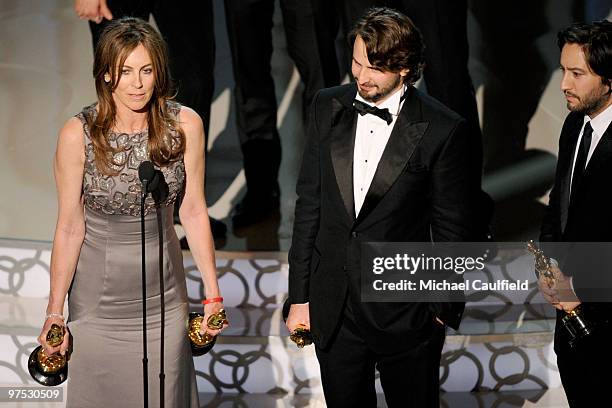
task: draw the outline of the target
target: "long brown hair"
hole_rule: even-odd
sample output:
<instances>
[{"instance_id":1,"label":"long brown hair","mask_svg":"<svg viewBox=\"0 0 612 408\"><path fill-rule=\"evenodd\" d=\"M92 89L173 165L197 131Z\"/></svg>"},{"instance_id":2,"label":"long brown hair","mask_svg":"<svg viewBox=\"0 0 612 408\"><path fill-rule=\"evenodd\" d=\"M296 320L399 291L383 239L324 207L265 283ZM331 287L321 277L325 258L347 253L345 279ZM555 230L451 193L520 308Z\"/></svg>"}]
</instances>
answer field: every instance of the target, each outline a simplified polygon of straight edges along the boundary
<instances>
[{"instance_id":1,"label":"long brown hair","mask_svg":"<svg viewBox=\"0 0 612 408\"><path fill-rule=\"evenodd\" d=\"M348 38L351 48L357 36L362 38L366 47L369 62L374 67L389 72L397 73L404 69L409 69L408 73L404 78L404 83L412 85L420 78L424 65L424 58L425 48L420 31L414 24L411 19L396 10L385 7L374 7L367 10L365 14L356 22Z\"/></svg>"},{"instance_id":2,"label":"long brown hair","mask_svg":"<svg viewBox=\"0 0 612 408\"><path fill-rule=\"evenodd\" d=\"M150 100L147 105L148 143L150 160L158 166L165 166L180 159L185 149L185 134L168 110L167 101L172 99L172 87L166 45L159 33L148 23L140 19L128 17L112 21L103 32L95 50L93 73L98 100L98 113L87 118L97 167L103 174L116 175L114 155L122 151L122 147L114 147L109 144L108 136L116 121L116 107L112 94L119 82L123 65L131 52L141 44L146 49L151 59L154 78L154 89ZM176 132L176 142L172 142L170 132ZM110 75L110 82L105 82L104 75Z\"/></svg>"}]
</instances>

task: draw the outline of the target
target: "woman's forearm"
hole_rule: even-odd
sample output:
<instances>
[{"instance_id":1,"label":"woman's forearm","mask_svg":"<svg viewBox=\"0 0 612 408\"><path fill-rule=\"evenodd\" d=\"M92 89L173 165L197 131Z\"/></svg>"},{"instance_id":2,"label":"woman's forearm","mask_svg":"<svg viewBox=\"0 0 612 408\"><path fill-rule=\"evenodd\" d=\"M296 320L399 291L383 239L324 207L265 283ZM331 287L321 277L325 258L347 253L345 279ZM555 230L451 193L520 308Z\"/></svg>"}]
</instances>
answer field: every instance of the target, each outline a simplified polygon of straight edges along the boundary
<instances>
[{"instance_id":1,"label":"woman's forearm","mask_svg":"<svg viewBox=\"0 0 612 408\"><path fill-rule=\"evenodd\" d=\"M72 227L62 227L58 226L56 230L51 257L49 302L47 308L47 314L52 313L63 313L65 298L73 278L76 268L80 251L84 238L85 233L84 224L81 225Z\"/></svg>"},{"instance_id":2,"label":"woman's forearm","mask_svg":"<svg viewBox=\"0 0 612 408\"><path fill-rule=\"evenodd\" d=\"M184 211L180 213L181 222L185 231L189 245L191 251L201 275L203 281L205 294L206 298L218 297L220 293L217 280L214 250L214 244L210 228L208 213L206 207L202 206L202 208L196 212L192 212Z\"/></svg>"},{"instance_id":3,"label":"woman's forearm","mask_svg":"<svg viewBox=\"0 0 612 408\"><path fill-rule=\"evenodd\" d=\"M74 117L66 122L58 137L58 143L54 161L54 172L56 183L58 202L58 216L52 249L50 275L50 292L47 313L62 313L65 299L75 271L80 251L85 235L85 224L82 191L85 157L85 153L83 126L78 118Z\"/></svg>"}]
</instances>

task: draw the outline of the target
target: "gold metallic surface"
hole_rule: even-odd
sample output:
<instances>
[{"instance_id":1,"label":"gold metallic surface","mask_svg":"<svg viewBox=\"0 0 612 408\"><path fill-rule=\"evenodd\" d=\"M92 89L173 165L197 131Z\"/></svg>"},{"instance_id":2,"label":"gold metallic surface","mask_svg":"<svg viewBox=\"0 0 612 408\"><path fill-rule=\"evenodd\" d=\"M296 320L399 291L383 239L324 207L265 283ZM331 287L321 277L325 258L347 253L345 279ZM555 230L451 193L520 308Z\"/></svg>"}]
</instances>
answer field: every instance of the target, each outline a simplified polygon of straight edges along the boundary
<instances>
[{"instance_id":1,"label":"gold metallic surface","mask_svg":"<svg viewBox=\"0 0 612 408\"><path fill-rule=\"evenodd\" d=\"M44 352L44 348L41 348L37 354L38 363L43 373L48 374L56 373L64 367L66 363L66 357L57 352L49 356ZM47 334L46 339L47 342L50 346L55 347L59 346L63 341L65 333L65 328L56 324L53 324Z\"/></svg>"},{"instance_id":2,"label":"gold metallic surface","mask_svg":"<svg viewBox=\"0 0 612 408\"><path fill-rule=\"evenodd\" d=\"M53 347L59 346L63 342L63 338L65 334L65 328L56 324L52 324L52 325L46 336L46 340L49 345Z\"/></svg>"},{"instance_id":3,"label":"gold metallic surface","mask_svg":"<svg viewBox=\"0 0 612 408\"><path fill-rule=\"evenodd\" d=\"M215 330L219 330L219 329L223 328L223 325L228 323L225 311L226 310L222 309L220 311L212 315L208 318L207 323L208 328Z\"/></svg>"},{"instance_id":4,"label":"gold metallic surface","mask_svg":"<svg viewBox=\"0 0 612 408\"><path fill-rule=\"evenodd\" d=\"M568 342L571 347L575 347L580 339L587 337L593 332L593 324L585 318L580 304L571 311L566 311L564 316L561 319L561 324L564 328L568 336ZM535 255L535 270L538 278L543 277L544 281L551 289L556 285L555 268L559 277L561 272L555 262L541 251L531 239L527 244L527 249Z\"/></svg>"},{"instance_id":5,"label":"gold metallic surface","mask_svg":"<svg viewBox=\"0 0 612 408\"><path fill-rule=\"evenodd\" d=\"M543 276L546 283L550 288L554 285L555 281L554 275L552 271L553 266L550 258L545 255L541 249L540 250L532 239L527 244L528 249L535 257L535 267L536 273L538 277Z\"/></svg>"},{"instance_id":6,"label":"gold metallic surface","mask_svg":"<svg viewBox=\"0 0 612 408\"><path fill-rule=\"evenodd\" d=\"M312 344L312 337L309 329L301 327L297 327L290 335L290 340L296 344L298 348L302 348L305 346Z\"/></svg>"},{"instance_id":7,"label":"gold metallic surface","mask_svg":"<svg viewBox=\"0 0 612 408\"><path fill-rule=\"evenodd\" d=\"M214 340L214 337L207 333L201 334L200 331L202 326L203 320L203 316L199 316L190 320L190 323L188 331L188 335L191 342L198 346L204 346L208 344Z\"/></svg>"},{"instance_id":8,"label":"gold metallic surface","mask_svg":"<svg viewBox=\"0 0 612 408\"><path fill-rule=\"evenodd\" d=\"M42 347L37 354L38 359L38 363L43 373L48 374L53 374L59 371L65 366L66 362L66 358L59 353L55 353L50 356L47 356Z\"/></svg>"}]
</instances>

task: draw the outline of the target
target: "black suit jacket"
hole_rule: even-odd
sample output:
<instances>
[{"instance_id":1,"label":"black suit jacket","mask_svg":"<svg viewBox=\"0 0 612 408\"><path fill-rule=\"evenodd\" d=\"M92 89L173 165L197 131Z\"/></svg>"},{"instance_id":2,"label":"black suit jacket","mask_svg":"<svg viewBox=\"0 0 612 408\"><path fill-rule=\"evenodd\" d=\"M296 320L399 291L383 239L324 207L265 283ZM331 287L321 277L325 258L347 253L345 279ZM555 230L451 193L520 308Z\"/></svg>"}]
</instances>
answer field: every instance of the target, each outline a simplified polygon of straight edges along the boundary
<instances>
[{"instance_id":1,"label":"black suit jacket","mask_svg":"<svg viewBox=\"0 0 612 408\"><path fill-rule=\"evenodd\" d=\"M464 120L435 100L409 86L403 107L395 124L358 217L355 216L352 173L357 114L352 105L357 90L354 83L319 91L313 103L302 166L297 185L297 197L292 244L289 255L289 303L310 303L311 332L318 346L325 348L337 327L348 291L351 306L364 337L371 347L386 352L408 348L426 339L431 332L434 315L438 316L451 327L458 328L464 303L360 303L360 254L362 242L394 242L465 241L470 233L470 215L468 141Z\"/></svg>"},{"instance_id":2,"label":"black suit jacket","mask_svg":"<svg viewBox=\"0 0 612 408\"><path fill-rule=\"evenodd\" d=\"M573 277L573 286L578 297L582 300L589 299L602 300L607 296L612 302L612 273L609 269L612 264L612 254L608 251L601 251L602 246L580 244L586 242L612 242L612 191L610 187L612 179L612 128L608 128L600 140L586 168L581 183L575 187L574 200L570 202L570 188L572 168L576 146L584 118L583 114L572 112L567 117L561 131L555 182L550 194L549 203L541 229L540 240L561 243L549 246L547 254L557 259L564 274ZM587 303L583 306L592 319L606 318L610 308L610 303ZM555 330L555 349L564 348L566 343L564 330ZM545 241L543 247L546 253L547 246Z\"/></svg>"}]
</instances>

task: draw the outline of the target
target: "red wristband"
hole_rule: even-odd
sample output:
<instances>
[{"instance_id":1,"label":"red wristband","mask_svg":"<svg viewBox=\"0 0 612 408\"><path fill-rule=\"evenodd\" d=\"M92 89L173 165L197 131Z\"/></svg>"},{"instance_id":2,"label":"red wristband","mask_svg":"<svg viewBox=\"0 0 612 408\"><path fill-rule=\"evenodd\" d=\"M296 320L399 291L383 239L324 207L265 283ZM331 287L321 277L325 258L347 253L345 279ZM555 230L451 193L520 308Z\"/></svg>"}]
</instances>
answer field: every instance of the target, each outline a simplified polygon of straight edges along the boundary
<instances>
[{"instance_id":1,"label":"red wristband","mask_svg":"<svg viewBox=\"0 0 612 408\"><path fill-rule=\"evenodd\" d=\"M205 299L201 302L201 303L205 305L208 304L218 302L223 302L223 297L213 297L215 298Z\"/></svg>"}]
</instances>

